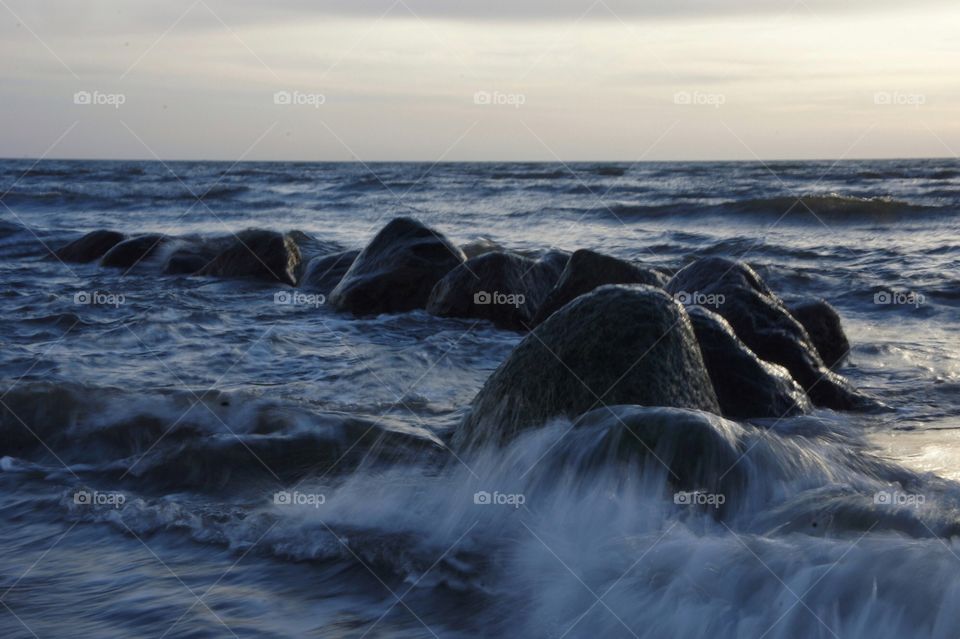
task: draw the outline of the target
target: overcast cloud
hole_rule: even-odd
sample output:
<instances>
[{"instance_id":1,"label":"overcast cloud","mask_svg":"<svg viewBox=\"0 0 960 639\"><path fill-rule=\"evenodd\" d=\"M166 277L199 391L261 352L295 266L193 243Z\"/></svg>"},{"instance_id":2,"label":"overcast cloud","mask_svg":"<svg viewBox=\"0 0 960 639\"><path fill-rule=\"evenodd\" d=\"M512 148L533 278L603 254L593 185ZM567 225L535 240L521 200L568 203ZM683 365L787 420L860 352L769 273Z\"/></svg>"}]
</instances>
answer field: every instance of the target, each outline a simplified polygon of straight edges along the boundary
<instances>
[{"instance_id":1,"label":"overcast cloud","mask_svg":"<svg viewBox=\"0 0 960 639\"><path fill-rule=\"evenodd\" d=\"M957 109L960 105L960 7L946 2L762 2L754 0L676 2L500 1L383 0L266 3L249 0L203 0L172 2L2 0L0 10L0 156L107 157L324 160L663 159L942 156L960 148Z\"/></svg>"}]
</instances>

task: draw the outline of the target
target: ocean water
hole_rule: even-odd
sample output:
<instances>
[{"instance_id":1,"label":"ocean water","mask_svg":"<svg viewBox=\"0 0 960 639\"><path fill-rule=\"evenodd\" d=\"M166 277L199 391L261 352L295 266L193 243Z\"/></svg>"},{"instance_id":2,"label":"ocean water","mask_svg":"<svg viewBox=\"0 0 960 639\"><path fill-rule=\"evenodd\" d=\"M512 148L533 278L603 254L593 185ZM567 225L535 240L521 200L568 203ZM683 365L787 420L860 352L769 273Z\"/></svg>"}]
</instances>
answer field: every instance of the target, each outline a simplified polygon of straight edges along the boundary
<instances>
[{"instance_id":1,"label":"ocean water","mask_svg":"<svg viewBox=\"0 0 960 639\"><path fill-rule=\"evenodd\" d=\"M960 630L960 162L949 160L737 163L546 164L365 164L30 161L0 161L0 279L0 636L9 637L881 637L958 637ZM870 415L817 410L811 415L742 426L747 486L720 511L674 503L657 468L581 467L547 462L567 445L567 424L556 421L501 448L460 456L444 446L478 389L522 337L483 322L434 318L421 311L356 320L321 305L274 303L279 285L162 274L148 263L127 272L91 264L60 264L48 252L93 229L219 236L251 227L303 231L327 251L358 247L399 214L417 217L462 245L481 242L531 254L551 248L589 248L674 271L698 256L719 255L746 260L786 299L822 296L838 309L854 348L840 372L888 407ZM502 503L476 503L478 492Z\"/></svg>"}]
</instances>

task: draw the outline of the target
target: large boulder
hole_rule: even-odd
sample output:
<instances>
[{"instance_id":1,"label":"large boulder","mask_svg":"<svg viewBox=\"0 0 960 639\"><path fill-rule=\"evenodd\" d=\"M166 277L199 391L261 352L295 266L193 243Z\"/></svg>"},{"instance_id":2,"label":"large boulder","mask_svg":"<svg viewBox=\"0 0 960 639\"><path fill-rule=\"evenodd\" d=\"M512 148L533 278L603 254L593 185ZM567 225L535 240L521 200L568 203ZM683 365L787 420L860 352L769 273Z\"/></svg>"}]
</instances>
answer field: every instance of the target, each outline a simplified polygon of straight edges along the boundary
<instances>
[{"instance_id":1,"label":"large boulder","mask_svg":"<svg viewBox=\"0 0 960 639\"><path fill-rule=\"evenodd\" d=\"M292 285L296 285L296 275L300 265L301 254L297 244L290 235L267 230L251 229L236 234L231 243L197 274L201 275L232 278L247 277L279 282Z\"/></svg>"},{"instance_id":2,"label":"large boulder","mask_svg":"<svg viewBox=\"0 0 960 639\"><path fill-rule=\"evenodd\" d=\"M634 464L650 476L660 475L675 489L723 495L725 503L730 503L745 483L750 460L743 458L744 428L736 423L706 412L681 408L615 405L593 409L576 419L573 426L538 464L539 475L552 482L564 471L573 470L581 474L620 464Z\"/></svg>"},{"instance_id":3,"label":"large boulder","mask_svg":"<svg viewBox=\"0 0 960 639\"><path fill-rule=\"evenodd\" d=\"M792 316L780 298L769 289L756 272L744 263L718 257L707 257L699 260L683 268L668 283L667 290L686 303L705 303L728 321L736 334L760 359L782 365L805 390L815 405L840 410L865 408L874 404L870 400L855 390L845 379L828 369L803 326Z\"/></svg>"},{"instance_id":4,"label":"large boulder","mask_svg":"<svg viewBox=\"0 0 960 639\"><path fill-rule=\"evenodd\" d=\"M319 256L310 260L305 269L299 285L302 288L319 292L326 296L335 288L349 269L359 254L360 250L350 250L327 255Z\"/></svg>"},{"instance_id":5,"label":"large boulder","mask_svg":"<svg viewBox=\"0 0 960 639\"><path fill-rule=\"evenodd\" d=\"M100 262L102 266L125 268L132 268L142 263L153 255L159 247L168 240L167 236L160 234L148 234L134 237L118 243L109 250L102 258Z\"/></svg>"},{"instance_id":6,"label":"large boulder","mask_svg":"<svg viewBox=\"0 0 960 639\"><path fill-rule=\"evenodd\" d=\"M57 250L55 254L57 258L64 262L87 263L100 258L112 248L125 239L124 235L116 231L100 229L89 233Z\"/></svg>"},{"instance_id":7,"label":"large boulder","mask_svg":"<svg viewBox=\"0 0 960 639\"><path fill-rule=\"evenodd\" d=\"M842 363L848 355L851 346L842 326L839 314L829 303L822 299L813 299L800 302L789 306L790 313L803 325L816 349L826 365L832 368Z\"/></svg>"},{"instance_id":8,"label":"large boulder","mask_svg":"<svg viewBox=\"0 0 960 639\"><path fill-rule=\"evenodd\" d=\"M539 324L559 309L577 297L606 284L643 284L663 288L669 279L655 269L586 249L582 249L574 252L567 263L556 285L539 308L533 321L533 325Z\"/></svg>"},{"instance_id":9,"label":"large boulder","mask_svg":"<svg viewBox=\"0 0 960 639\"><path fill-rule=\"evenodd\" d=\"M719 315L700 306L692 306L687 308L698 344L724 416L737 419L793 416L810 410L810 403L804 391L785 368L759 359L736 335L728 322Z\"/></svg>"},{"instance_id":10,"label":"large boulder","mask_svg":"<svg viewBox=\"0 0 960 639\"><path fill-rule=\"evenodd\" d=\"M466 260L463 252L440 234L414 219L402 217L390 221L362 251L330 295L330 301L334 308L358 315L374 315L382 313L404 312L425 307L431 291L438 281L454 268Z\"/></svg>"},{"instance_id":11,"label":"large boulder","mask_svg":"<svg viewBox=\"0 0 960 639\"><path fill-rule=\"evenodd\" d=\"M507 252L490 252L469 259L452 270L434 286L425 309L432 314L445 317L490 319L497 327L514 330L526 330L530 328L536 310L543 302L559 277L561 268L555 251L538 260Z\"/></svg>"},{"instance_id":12,"label":"large boulder","mask_svg":"<svg viewBox=\"0 0 960 639\"><path fill-rule=\"evenodd\" d=\"M640 285L607 285L580 297L557 312L526 337L488 379L472 403L472 411L454 434L454 444L461 447L490 442L504 442L523 429L540 426L547 420L561 416L572 418L601 405L628 404L690 408L717 413L721 412L685 310L661 289Z\"/></svg>"}]
</instances>

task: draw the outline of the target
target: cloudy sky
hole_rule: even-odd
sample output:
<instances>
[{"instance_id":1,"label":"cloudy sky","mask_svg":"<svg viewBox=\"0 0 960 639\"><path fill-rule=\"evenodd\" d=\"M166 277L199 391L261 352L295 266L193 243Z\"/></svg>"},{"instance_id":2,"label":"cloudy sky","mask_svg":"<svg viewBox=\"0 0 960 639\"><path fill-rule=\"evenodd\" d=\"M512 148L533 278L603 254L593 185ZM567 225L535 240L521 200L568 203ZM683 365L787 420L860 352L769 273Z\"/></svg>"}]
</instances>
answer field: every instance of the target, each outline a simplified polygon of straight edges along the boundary
<instances>
[{"instance_id":1,"label":"cloudy sky","mask_svg":"<svg viewBox=\"0 0 960 639\"><path fill-rule=\"evenodd\" d=\"M605 160L837 158L955 156L960 147L960 7L955 1L815 0L285 0L170 0L163 2L119 0L0 0L0 157L40 157L293 160Z\"/></svg>"}]
</instances>

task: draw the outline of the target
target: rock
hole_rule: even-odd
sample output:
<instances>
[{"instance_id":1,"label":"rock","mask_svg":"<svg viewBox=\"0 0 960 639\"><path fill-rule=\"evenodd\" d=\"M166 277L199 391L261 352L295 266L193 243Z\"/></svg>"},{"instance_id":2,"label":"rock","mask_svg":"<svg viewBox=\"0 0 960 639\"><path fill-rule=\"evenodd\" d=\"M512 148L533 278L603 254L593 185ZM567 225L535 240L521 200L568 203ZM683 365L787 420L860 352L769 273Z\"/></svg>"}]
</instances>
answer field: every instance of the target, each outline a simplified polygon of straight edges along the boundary
<instances>
[{"instance_id":1,"label":"rock","mask_svg":"<svg viewBox=\"0 0 960 639\"><path fill-rule=\"evenodd\" d=\"M488 442L505 442L523 429L540 426L547 420L558 416L575 417L602 404L634 404L698 409L718 413L720 409L684 308L662 290L642 285L605 285L561 308L525 338L486 382L472 403L472 410L453 436L455 444L462 447Z\"/></svg>"},{"instance_id":2,"label":"rock","mask_svg":"<svg viewBox=\"0 0 960 639\"><path fill-rule=\"evenodd\" d=\"M699 260L683 268L668 283L667 290L686 303L706 305L727 320L740 340L761 359L784 366L817 406L845 410L865 408L872 403L869 399L856 391L846 380L827 368L802 325L792 316L778 296L771 292L756 273L748 265L719 257L707 257Z\"/></svg>"},{"instance_id":3,"label":"rock","mask_svg":"<svg viewBox=\"0 0 960 639\"><path fill-rule=\"evenodd\" d=\"M573 469L580 474L619 463L633 463L649 475L661 474L674 489L724 495L724 502L730 503L745 484L750 461L742 457L744 428L738 424L712 414L690 409L628 405L595 408L576 419L573 426L544 458L540 474L552 482L564 471Z\"/></svg>"},{"instance_id":4,"label":"rock","mask_svg":"<svg viewBox=\"0 0 960 639\"><path fill-rule=\"evenodd\" d=\"M482 237L460 246L467 259L473 258L488 252L505 251L504 247L492 239Z\"/></svg>"},{"instance_id":5,"label":"rock","mask_svg":"<svg viewBox=\"0 0 960 639\"><path fill-rule=\"evenodd\" d=\"M538 325L557 310L577 297L606 284L643 284L663 288L669 279L654 269L582 248L574 252L570 258L557 283L537 312L532 325Z\"/></svg>"},{"instance_id":6,"label":"rock","mask_svg":"<svg viewBox=\"0 0 960 639\"><path fill-rule=\"evenodd\" d=\"M728 322L720 316L700 306L692 306L687 309L702 356L718 399L722 414L727 417L738 419L770 417L777 418L799 414L810 410L810 403L804 391L785 368L759 359L736 335Z\"/></svg>"},{"instance_id":7,"label":"rock","mask_svg":"<svg viewBox=\"0 0 960 639\"><path fill-rule=\"evenodd\" d=\"M344 247L336 242L320 239L310 234L297 230L291 230L287 234L297 246L300 252L301 257L298 269L296 272L296 282L301 282L306 271L307 264L315 258L329 255L335 253L339 253L344 251Z\"/></svg>"},{"instance_id":8,"label":"rock","mask_svg":"<svg viewBox=\"0 0 960 639\"><path fill-rule=\"evenodd\" d=\"M310 260L305 269L299 285L302 288L309 289L327 295L332 291L341 280L359 254L360 250L351 250L317 257Z\"/></svg>"},{"instance_id":9,"label":"rock","mask_svg":"<svg viewBox=\"0 0 960 639\"><path fill-rule=\"evenodd\" d=\"M55 253L56 257L62 261L67 262L87 263L100 258L112 248L126 238L123 234L115 231L101 229L86 234L82 237L64 246Z\"/></svg>"},{"instance_id":10,"label":"rock","mask_svg":"<svg viewBox=\"0 0 960 639\"><path fill-rule=\"evenodd\" d=\"M444 237L415 219L400 217L389 222L362 251L331 294L329 300L336 309L350 312L356 315L374 315L382 313L404 312L425 307L431 291L440 279L465 260L464 253Z\"/></svg>"},{"instance_id":11,"label":"rock","mask_svg":"<svg viewBox=\"0 0 960 639\"><path fill-rule=\"evenodd\" d=\"M837 366L845 360L850 350L850 344L843 329L839 315L829 303L822 299L815 299L801 302L790 306L789 311L804 327L822 359L827 366L832 368Z\"/></svg>"},{"instance_id":12,"label":"rock","mask_svg":"<svg viewBox=\"0 0 960 639\"><path fill-rule=\"evenodd\" d=\"M232 242L198 273L202 275L220 277L249 277L295 285L297 272L301 259L301 253L295 241L291 236L272 231L252 229L237 233Z\"/></svg>"},{"instance_id":13,"label":"rock","mask_svg":"<svg viewBox=\"0 0 960 639\"><path fill-rule=\"evenodd\" d=\"M147 259L163 244L167 241L167 236L160 234L148 234L134 237L118 243L109 250L102 258L100 264L104 266L126 268L132 268Z\"/></svg>"},{"instance_id":14,"label":"rock","mask_svg":"<svg viewBox=\"0 0 960 639\"><path fill-rule=\"evenodd\" d=\"M514 330L528 330L536 311L558 279L562 267L557 253L550 253L538 260L503 252L490 252L470 259L453 269L435 285L430 295L426 308L429 313L444 317L489 319L499 328Z\"/></svg>"},{"instance_id":15,"label":"rock","mask_svg":"<svg viewBox=\"0 0 960 639\"><path fill-rule=\"evenodd\" d=\"M188 249L175 251L168 259L163 273L174 275L190 275L198 273L201 270L211 261L211 257Z\"/></svg>"}]
</instances>

